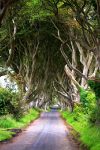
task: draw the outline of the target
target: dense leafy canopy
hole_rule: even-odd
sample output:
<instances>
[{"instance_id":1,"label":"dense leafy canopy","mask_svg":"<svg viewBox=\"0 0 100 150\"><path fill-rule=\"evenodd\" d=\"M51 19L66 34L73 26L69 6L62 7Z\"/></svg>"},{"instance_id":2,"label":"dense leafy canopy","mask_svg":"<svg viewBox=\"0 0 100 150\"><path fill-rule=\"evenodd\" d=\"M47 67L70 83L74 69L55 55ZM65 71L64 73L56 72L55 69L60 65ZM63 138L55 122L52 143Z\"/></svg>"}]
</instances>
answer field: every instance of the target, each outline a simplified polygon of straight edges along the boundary
<instances>
[{"instance_id":1,"label":"dense leafy canopy","mask_svg":"<svg viewBox=\"0 0 100 150\"><path fill-rule=\"evenodd\" d=\"M1 69L0 75L9 74L10 78L17 83L20 95L21 102L25 109L29 109L30 101L32 106L37 107L44 108L54 103L55 103L55 97L59 98L57 102L62 108L68 106L73 112L74 103L80 103L80 88L87 89L89 88L87 81L97 78L97 74L99 74L100 64L100 13L99 9L100 4L98 0L97 1L93 0L92 1L86 0L47 0L28 0L18 1L14 0L10 2L5 0L5 2L2 2L2 7L0 11L5 10L3 14L0 18L1 25L0 32L0 71Z\"/></svg>"}]
</instances>

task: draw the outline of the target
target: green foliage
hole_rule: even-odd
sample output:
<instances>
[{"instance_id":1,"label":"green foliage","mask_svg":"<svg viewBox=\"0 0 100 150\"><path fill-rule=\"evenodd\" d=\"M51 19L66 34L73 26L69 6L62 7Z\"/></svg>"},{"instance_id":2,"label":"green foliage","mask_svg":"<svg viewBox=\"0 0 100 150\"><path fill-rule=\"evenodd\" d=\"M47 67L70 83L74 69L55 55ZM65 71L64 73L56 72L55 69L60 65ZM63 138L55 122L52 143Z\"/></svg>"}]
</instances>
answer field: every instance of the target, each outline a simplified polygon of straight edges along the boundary
<instances>
[{"instance_id":1,"label":"green foliage","mask_svg":"<svg viewBox=\"0 0 100 150\"><path fill-rule=\"evenodd\" d=\"M96 104L96 97L94 93L90 90L87 90L87 91L83 89L80 89L80 96L81 104L76 104L74 110L74 112L72 113L66 112L62 112L62 115L67 121L79 134L80 135L79 140L80 140L86 145L91 149L89 150L99 150L100 148L100 127L97 126L93 123L95 123L97 119L98 121L100 118L100 113L98 116L98 108Z\"/></svg>"},{"instance_id":2,"label":"green foliage","mask_svg":"<svg viewBox=\"0 0 100 150\"><path fill-rule=\"evenodd\" d=\"M18 125L16 121L13 117L9 116L4 116L0 117L0 128L16 128Z\"/></svg>"},{"instance_id":3,"label":"green foliage","mask_svg":"<svg viewBox=\"0 0 100 150\"><path fill-rule=\"evenodd\" d=\"M6 131L6 129L21 128L26 127L30 122L34 120L38 117L39 113L38 111L34 109L30 109L29 112L18 120L17 120L11 116L4 116L0 117L0 141L11 138L14 133L10 132L11 131Z\"/></svg>"},{"instance_id":4,"label":"green foliage","mask_svg":"<svg viewBox=\"0 0 100 150\"><path fill-rule=\"evenodd\" d=\"M35 119L37 118L38 114L38 112L36 110L32 109L30 109L28 113L19 120L20 123L25 124L25 125L29 123Z\"/></svg>"},{"instance_id":5,"label":"green foliage","mask_svg":"<svg viewBox=\"0 0 100 150\"><path fill-rule=\"evenodd\" d=\"M38 111L34 110L35 109L30 109L29 112L18 120L17 120L11 116L4 116L0 117L0 128L16 128L19 127L17 128L24 127L25 126L33 120L37 118L38 115Z\"/></svg>"},{"instance_id":6,"label":"green foliage","mask_svg":"<svg viewBox=\"0 0 100 150\"><path fill-rule=\"evenodd\" d=\"M80 100L82 103L81 110L79 108L80 113L81 111L82 109L82 111L84 114L88 114L88 119L89 117L90 122L95 123L97 122L98 124L100 120L100 110L99 105L97 105L96 97L94 93L90 90L87 91L83 89L81 89L80 92ZM93 85L91 81L92 87Z\"/></svg>"},{"instance_id":7,"label":"green foliage","mask_svg":"<svg viewBox=\"0 0 100 150\"><path fill-rule=\"evenodd\" d=\"M88 113L92 111L94 108L95 110L96 104L96 99L95 95L91 90L87 90L87 91L81 88L80 91L80 100L82 103L82 107L85 108L86 113Z\"/></svg>"},{"instance_id":8,"label":"green foliage","mask_svg":"<svg viewBox=\"0 0 100 150\"><path fill-rule=\"evenodd\" d=\"M16 93L10 90L11 89L0 88L0 115L12 114L16 117L19 113L20 112L19 101L19 97L18 93Z\"/></svg>"},{"instance_id":9,"label":"green foliage","mask_svg":"<svg viewBox=\"0 0 100 150\"><path fill-rule=\"evenodd\" d=\"M88 83L91 88L95 93L97 99L99 99L100 97L100 81L93 80L89 80Z\"/></svg>"},{"instance_id":10,"label":"green foliage","mask_svg":"<svg viewBox=\"0 0 100 150\"><path fill-rule=\"evenodd\" d=\"M63 119L64 117L66 120L75 130L76 131L78 132L80 136L79 139L81 142L88 146L90 150L99 150L100 148L100 127L92 126L88 121L88 115L83 115L85 114L81 111L80 113L80 109L79 107L79 111L78 108L74 111L76 112L71 113L64 111L66 112L62 112ZM77 118L77 114L81 114L78 116L78 120L75 120L75 115Z\"/></svg>"},{"instance_id":11,"label":"green foliage","mask_svg":"<svg viewBox=\"0 0 100 150\"><path fill-rule=\"evenodd\" d=\"M96 123L97 119L99 122L100 118L100 107L99 109L96 105L95 109L93 109L91 113L90 120L92 123Z\"/></svg>"},{"instance_id":12,"label":"green foliage","mask_svg":"<svg viewBox=\"0 0 100 150\"><path fill-rule=\"evenodd\" d=\"M0 128L0 141L7 140L5 139L10 139L14 133L9 131L5 131L5 130Z\"/></svg>"},{"instance_id":13,"label":"green foliage","mask_svg":"<svg viewBox=\"0 0 100 150\"><path fill-rule=\"evenodd\" d=\"M91 117L92 122L96 122L98 125L100 122L100 81L98 80L89 80L88 83L91 88L95 93L97 102L95 103L97 104L95 109L93 111Z\"/></svg>"},{"instance_id":14,"label":"green foliage","mask_svg":"<svg viewBox=\"0 0 100 150\"><path fill-rule=\"evenodd\" d=\"M10 102L12 98L12 96L11 91L10 93L7 89L1 88L0 89L0 115L2 115L3 113L3 115L8 113L8 108L11 103Z\"/></svg>"},{"instance_id":15,"label":"green foliage","mask_svg":"<svg viewBox=\"0 0 100 150\"><path fill-rule=\"evenodd\" d=\"M99 150L100 148L100 143L98 144L97 144L90 149L92 150Z\"/></svg>"}]
</instances>

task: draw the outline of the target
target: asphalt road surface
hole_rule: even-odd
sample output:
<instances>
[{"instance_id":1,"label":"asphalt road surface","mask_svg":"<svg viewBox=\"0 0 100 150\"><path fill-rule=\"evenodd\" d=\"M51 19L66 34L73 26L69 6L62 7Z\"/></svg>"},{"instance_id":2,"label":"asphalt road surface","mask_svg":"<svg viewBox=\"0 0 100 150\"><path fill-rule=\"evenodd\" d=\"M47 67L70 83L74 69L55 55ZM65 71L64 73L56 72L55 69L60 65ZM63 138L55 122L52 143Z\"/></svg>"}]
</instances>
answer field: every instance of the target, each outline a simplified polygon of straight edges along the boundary
<instances>
[{"instance_id":1,"label":"asphalt road surface","mask_svg":"<svg viewBox=\"0 0 100 150\"><path fill-rule=\"evenodd\" d=\"M67 128L64 123L64 122L60 117L59 113L57 112L45 112L43 113L42 113L40 118L34 122L27 128L18 136L14 138L10 142L6 143L0 144L0 150L80 150L80 149L76 143L71 140L70 140L68 135L69 133L68 129Z\"/></svg>"}]
</instances>

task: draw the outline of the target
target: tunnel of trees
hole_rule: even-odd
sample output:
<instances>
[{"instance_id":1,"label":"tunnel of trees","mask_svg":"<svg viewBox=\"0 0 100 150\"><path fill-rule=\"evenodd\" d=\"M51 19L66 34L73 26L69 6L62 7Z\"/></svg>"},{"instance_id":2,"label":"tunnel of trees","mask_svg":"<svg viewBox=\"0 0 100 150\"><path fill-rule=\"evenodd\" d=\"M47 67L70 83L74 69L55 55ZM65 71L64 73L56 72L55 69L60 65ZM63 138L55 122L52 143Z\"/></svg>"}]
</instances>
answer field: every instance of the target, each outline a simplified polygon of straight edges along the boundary
<instances>
[{"instance_id":1,"label":"tunnel of trees","mask_svg":"<svg viewBox=\"0 0 100 150\"><path fill-rule=\"evenodd\" d=\"M18 92L9 96L9 99L4 102L1 101L0 104L1 114L6 113L5 108L6 106L7 111L14 114L18 115L18 113L22 114L26 111L31 107L38 108L47 109L50 105L57 104L63 109L68 108L72 113L74 110L74 106L83 104L83 108L87 104L84 99L80 98L84 92L91 89L95 92L96 98L95 104L96 109L94 118L94 122L100 123L100 118L95 116L100 116L100 96L99 92L100 88L100 1L98 0L57 0L18 0L0 0L0 76L8 75L11 81L16 83L18 87ZM1 88L1 93L5 93ZM95 108L91 106L90 105L91 109L95 109Z\"/></svg>"}]
</instances>

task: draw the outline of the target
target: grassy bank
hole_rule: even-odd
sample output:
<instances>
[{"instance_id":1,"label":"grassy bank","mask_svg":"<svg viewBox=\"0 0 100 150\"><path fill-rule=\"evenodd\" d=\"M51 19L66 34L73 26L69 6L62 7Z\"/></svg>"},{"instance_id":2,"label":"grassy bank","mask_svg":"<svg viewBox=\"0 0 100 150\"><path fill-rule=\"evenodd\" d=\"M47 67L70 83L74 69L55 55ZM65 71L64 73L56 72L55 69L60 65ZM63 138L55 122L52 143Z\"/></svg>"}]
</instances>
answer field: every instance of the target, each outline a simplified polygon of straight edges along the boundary
<instances>
[{"instance_id":1,"label":"grassy bank","mask_svg":"<svg viewBox=\"0 0 100 150\"><path fill-rule=\"evenodd\" d=\"M79 140L84 144L88 146L90 150L100 150L100 127L91 125L88 121L88 115L81 114L81 115L79 118L77 115L77 118L75 113L70 113L66 111L64 112L62 112L63 119L64 118L67 122L68 123L74 128L72 129L74 129L78 132L80 136Z\"/></svg>"},{"instance_id":2,"label":"grassy bank","mask_svg":"<svg viewBox=\"0 0 100 150\"><path fill-rule=\"evenodd\" d=\"M23 128L25 127L31 122L37 118L39 114L38 111L34 110L35 109L30 109L28 113L24 116L18 120L14 119L13 117L9 115L10 116L4 116L0 117L0 141L6 140L12 137L14 133L15 132L7 131L8 129Z\"/></svg>"}]
</instances>

